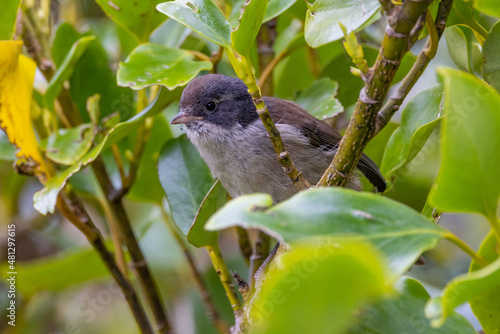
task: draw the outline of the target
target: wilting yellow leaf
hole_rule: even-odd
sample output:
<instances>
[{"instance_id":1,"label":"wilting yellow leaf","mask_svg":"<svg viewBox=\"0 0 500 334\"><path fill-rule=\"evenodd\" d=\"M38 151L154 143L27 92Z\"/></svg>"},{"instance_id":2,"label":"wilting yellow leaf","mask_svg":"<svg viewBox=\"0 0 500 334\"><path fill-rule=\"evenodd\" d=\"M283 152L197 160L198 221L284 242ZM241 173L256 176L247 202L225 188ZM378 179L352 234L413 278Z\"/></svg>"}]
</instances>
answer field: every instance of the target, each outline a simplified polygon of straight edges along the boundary
<instances>
[{"instance_id":1,"label":"wilting yellow leaf","mask_svg":"<svg viewBox=\"0 0 500 334\"><path fill-rule=\"evenodd\" d=\"M6 133L10 141L18 147L17 157L24 160L26 167L33 167L35 175L43 182L50 176L49 169L42 156L39 150L37 140L32 125L30 114L30 107L32 94L32 90L36 66L34 62L21 54L22 42L18 41L0 41L0 126Z\"/></svg>"}]
</instances>

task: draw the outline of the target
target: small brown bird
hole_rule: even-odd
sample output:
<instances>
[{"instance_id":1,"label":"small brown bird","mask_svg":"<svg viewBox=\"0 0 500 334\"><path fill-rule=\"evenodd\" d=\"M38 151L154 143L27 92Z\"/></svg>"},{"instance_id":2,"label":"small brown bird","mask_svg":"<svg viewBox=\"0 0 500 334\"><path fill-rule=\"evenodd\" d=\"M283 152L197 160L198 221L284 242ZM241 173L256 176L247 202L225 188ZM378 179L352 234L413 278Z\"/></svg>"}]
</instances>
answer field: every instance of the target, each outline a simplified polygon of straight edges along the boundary
<instances>
[{"instance_id":1,"label":"small brown bird","mask_svg":"<svg viewBox=\"0 0 500 334\"><path fill-rule=\"evenodd\" d=\"M231 196L235 197L240 195L257 192L269 193L275 202L283 201L296 193L296 189L282 169L276 158L275 150L261 121L246 86L241 80L218 74L209 74L195 79L187 85L181 97L179 114L172 119L171 124L185 124L187 135L209 167L215 177L220 180ZM280 132L284 144L299 171L313 184L318 181L332 160L342 136L328 125L312 116L295 103L272 97L263 97L272 118ZM380 192L385 191L386 183L375 163L363 153L357 167ZM359 188L359 182L356 176L347 185L351 188Z\"/></svg>"}]
</instances>

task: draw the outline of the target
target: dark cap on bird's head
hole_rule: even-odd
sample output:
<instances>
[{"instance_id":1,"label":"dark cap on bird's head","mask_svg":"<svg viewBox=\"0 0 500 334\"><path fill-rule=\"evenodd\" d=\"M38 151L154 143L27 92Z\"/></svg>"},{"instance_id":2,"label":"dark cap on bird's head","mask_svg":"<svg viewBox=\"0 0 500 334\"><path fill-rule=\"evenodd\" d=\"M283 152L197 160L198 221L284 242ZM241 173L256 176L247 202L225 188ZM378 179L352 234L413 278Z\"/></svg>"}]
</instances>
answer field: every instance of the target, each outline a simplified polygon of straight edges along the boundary
<instances>
[{"instance_id":1,"label":"dark cap on bird's head","mask_svg":"<svg viewBox=\"0 0 500 334\"><path fill-rule=\"evenodd\" d=\"M244 126L255 120L258 116L251 97L245 84L239 79L234 78L218 74L209 74L194 79L187 85L182 94L179 114L172 119L171 124L186 124L189 128L189 124L198 121L203 121L212 123L227 128L229 128L237 124Z\"/></svg>"}]
</instances>

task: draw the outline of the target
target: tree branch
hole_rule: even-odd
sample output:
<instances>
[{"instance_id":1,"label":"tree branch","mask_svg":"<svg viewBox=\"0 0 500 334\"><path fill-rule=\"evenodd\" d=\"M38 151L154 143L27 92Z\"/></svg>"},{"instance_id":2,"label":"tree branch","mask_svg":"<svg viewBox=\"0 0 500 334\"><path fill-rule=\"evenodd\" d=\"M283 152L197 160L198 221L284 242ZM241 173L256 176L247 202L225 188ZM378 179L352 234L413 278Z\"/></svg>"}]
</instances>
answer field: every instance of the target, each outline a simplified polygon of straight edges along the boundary
<instances>
[{"instance_id":1,"label":"tree branch","mask_svg":"<svg viewBox=\"0 0 500 334\"><path fill-rule=\"evenodd\" d=\"M374 133L378 111L387 94L396 72L404 55L410 47L410 35L419 18L426 13L431 0L407 0L399 7L395 7L388 19L389 23L375 64L365 79L365 86L361 91L348 127L332 162L318 183L318 187L330 185L345 186L353 173L364 149Z\"/></svg>"},{"instance_id":2,"label":"tree branch","mask_svg":"<svg viewBox=\"0 0 500 334\"><path fill-rule=\"evenodd\" d=\"M80 200L71 192L63 193L64 191L59 194L57 201L57 207L66 218L85 235L87 239L99 256L124 294L126 300L142 333L152 334L154 333L144 310L132 286L117 265L113 257L106 247L102 236L100 232L93 223Z\"/></svg>"},{"instance_id":3,"label":"tree branch","mask_svg":"<svg viewBox=\"0 0 500 334\"><path fill-rule=\"evenodd\" d=\"M430 14L426 15L427 24L430 35L425 47L418 57L411 69L401 83L397 90L379 112L377 116L375 135L387 124L400 107L405 98L423 73L429 63L435 55L439 41L445 29L447 20L453 4L453 0L443 0L439 5L438 12L433 25L428 22Z\"/></svg>"}]
</instances>

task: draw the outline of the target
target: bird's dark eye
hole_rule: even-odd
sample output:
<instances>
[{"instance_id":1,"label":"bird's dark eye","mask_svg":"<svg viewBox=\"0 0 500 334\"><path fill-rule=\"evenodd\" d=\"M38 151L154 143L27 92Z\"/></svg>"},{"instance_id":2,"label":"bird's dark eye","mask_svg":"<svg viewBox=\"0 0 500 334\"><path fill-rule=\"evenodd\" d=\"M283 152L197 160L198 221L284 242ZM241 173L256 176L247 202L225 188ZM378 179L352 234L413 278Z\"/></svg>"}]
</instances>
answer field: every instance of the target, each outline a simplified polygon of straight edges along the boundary
<instances>
[{"instance_id":1,"label":"bird's dark eye","mask_svg":"<svg viewBox=\"0 0 500 334\"><path fill-rule=\"evenodd\" d=\"M215 110L216 106L215 102L211 101L207 103L205 107L207 111L211 111Z\"/></svg>"}]
</instances>

